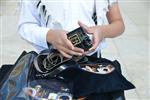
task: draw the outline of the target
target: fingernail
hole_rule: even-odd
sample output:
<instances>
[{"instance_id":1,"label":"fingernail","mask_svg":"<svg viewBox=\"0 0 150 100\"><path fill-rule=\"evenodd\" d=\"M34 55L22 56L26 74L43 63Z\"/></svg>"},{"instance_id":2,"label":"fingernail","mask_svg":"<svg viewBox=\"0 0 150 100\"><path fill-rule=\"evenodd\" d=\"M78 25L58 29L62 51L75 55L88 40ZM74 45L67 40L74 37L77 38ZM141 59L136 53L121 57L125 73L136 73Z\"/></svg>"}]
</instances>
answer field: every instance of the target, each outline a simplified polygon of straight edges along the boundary
<instances>
[{"instance_id":1,"label":"fingernail","mask_svg":"<svg viewBox=\"0 0 150 100\"><path fill-rule=\"evenodd\" d=\"M81 56L84 54L80 53L78 54Z\"/></svg>"},{"instance_id":2,"label":"fingernail","mask_svg":"<svg viewBox=\"0 0 150 100\"><path fill-rule=\"evenodd\" d=\"M71 56L67 57L71 59L73 57Z\"/></svg>"},{"instance_id":3,"label":"fingernail","mask_svg":"<svg viewBox=\"0 0 150 100\"><path fill-rule=\"evenodd\" d=\"M89 51L93 51L93 48L90 48Z\"/></svg>"},{"instance_id":4,"label":"fingernail","mask_svg":"<svg viewBox=\"0 0 150 100\"><path fill-rule=\"evenodd\" d=\"M84 53L84 50L82 48L81 52Z\"/></svg>"}]
</instances>

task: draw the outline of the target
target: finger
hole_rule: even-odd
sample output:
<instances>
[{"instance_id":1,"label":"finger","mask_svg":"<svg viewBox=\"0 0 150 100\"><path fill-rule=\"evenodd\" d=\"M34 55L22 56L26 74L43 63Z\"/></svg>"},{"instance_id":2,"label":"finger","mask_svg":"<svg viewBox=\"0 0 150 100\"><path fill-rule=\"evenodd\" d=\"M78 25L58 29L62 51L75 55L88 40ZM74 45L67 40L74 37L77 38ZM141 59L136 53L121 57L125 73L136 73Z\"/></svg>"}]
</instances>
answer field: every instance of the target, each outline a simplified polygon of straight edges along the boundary
<instances>
[{"instance_id":1,"label":"finger","mask_svg":"<svg viewBox=\"0 0 150 100\"><path fill-rule=\"evenodd\" d=\"M65 57L68 58L72 58L72 56L60 50L59 52Z\"/></svg>"},{"instance_id":2,"label":"finger","mask_svg":"<svg viewBox=\"0 0 150 100\"><path fill-rule=\"evenodd\" d=\"M74 46L71 42L70 40L66 39L64 41L64 46L72 50L74 50Z\"/></svg>"},{"instance_id":3,"label":"finger","mask_svg":"<svg viewBox=\"0 0 150 100\"><path fill-rule=\"evenodd\" d=\"M75 52L84 53L84 50L80 48L76 47L74 47L74 50Z\"/></svg>"},{"instance_id":4,"label":"finger","mask_svg":"<svg viewBox=\"0 0 150 100\"><path fill-rule=\"evenodd\" d=\"M96 36L94 37L93 46L88 50L90 51L94 51L97 47L99 43L98 38Z\"/></svg>"},{"instance_id":5,"label":"finger","mask_svg":"<svg viewBox=\"0 0 150 100\"><path fill-rule=\"evenodd\" d=\"M93 52L92 50L90 51L91 50L84 52L83 56L84 55L85 55L89 54Z\"/></svg>"}]
</instances>

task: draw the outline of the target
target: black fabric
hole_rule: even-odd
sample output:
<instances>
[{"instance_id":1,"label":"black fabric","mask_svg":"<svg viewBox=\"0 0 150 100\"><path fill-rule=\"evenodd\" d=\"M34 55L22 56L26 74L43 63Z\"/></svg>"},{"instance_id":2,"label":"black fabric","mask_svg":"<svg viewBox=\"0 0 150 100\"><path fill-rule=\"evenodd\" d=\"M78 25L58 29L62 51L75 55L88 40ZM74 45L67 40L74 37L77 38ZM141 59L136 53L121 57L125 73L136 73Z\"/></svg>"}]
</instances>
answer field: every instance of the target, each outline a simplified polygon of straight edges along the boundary
<instances>
[{"instance_id":1,"label":"black fabric","mask_svg":"<svg viewBox=\"0 0 150 100\"><path fill-rule=\"evenodd\" d=\"M112 92L111 94L112 100L126 100L124 93L124 91L115 91L117 92Z\"/></svg>"},{"instance_id":2,"label":"black fabric","mask_svg":"<svg viewBox=\"0 0 150 100\"><path fill-rule=\"evenodd\" d=\"M124 91L115 91L117 92L113 92L101 93L93 93L87 96L85 100L125 100L125 98ZM121 68L121 67L120 63L116 60L114 62L113 60L114 67L115 65L116 71L118 71L120 73L122 73ZM97 52L92 55L90 56L96 58L97 58L98 54L97 56ZM99 56L101 59L102 57L101 56L101 52Z\"/></svg>"},{"instance_id":3,"label":"black fabric","mask_svg":"<svg viewBox=\"0 0 150 100\"><path fill-rule=\"evenodd\" d=\"M63 73L63 77L65 77L65 79L74 79L74 96L75 98L87 96L86 100L125 100L124 91L125 90L131 89L135 88L133 84L126 80L121 73L121 67L118 61L116 60L112 62L104 58L96 58L94 57L98 55L96 54L86 58L89 60L86 62L82 61L78 62L84 63L83 62L88 64L102 63L108 63L114 65L116 70L109 74L102 75L98 74L94 74L80 69L80 66L74 62L74 65L73 62L69 65L70 64L66 65L71 67L62 72ZM72 67L75 66L77 67Z\"/></svg>"},{"instance_id":4,"label":"black fabric","mask_svg":"<svg viewBox=\"0 0 150 100\"><path fill-rule=\"evenodd\" d=\"M8 77L13 68L13 65L3 65L0 69L0 88L1 88L3 84Z\"/></svg>"},{"instance_id":5,"label":"black fabric","mask_svg":"<svg viewBox=\"0 0 150 100\"><path fill-rule=\"evenodd\" d=\"M95 93L91 94L84 99L87 100L125 100L124 92L122 91L118 91L116 92L115 92L111 93L113 92L107 93Z\"/></svg>"},{"instance_id":6,"label":"black fabric","mask_svg":"<svg viewBox=\"0 0 150 100\"><path fill-rule=\"evenodd\" d=\"M120 73L116 70L115 69L112 73L106 74L94 74L90 72L83 70L77 67L71 67L67 69L61 73L64 78L67 79L73 80L74 86L73 88L74 94L73 94L75 98L82 97L84 97L91 94L98 93L96 94L100 93L104 93L120 91L131 89L135 88L134 85L133 85L122 76L121 73Z\"/></svg>"},{"instance_id":7,"label":"black fabric","mask_svg":"<svg viewBox=\"0 0 150 100\"><path fill-rule=\"evenodd\" d=\"M124 91L117 91L117 92L103 93L94 93L90 95L85 99L87 100L125 100L125 96ZM116 66L116 70L120 73L122 73L121 68L121 67L120 63L116 60L112 62L114 63L113 64ZM97 57L97 51L96 53L91 56L93 57ZM101 52L99 56L101 59Z\"/></svg>"},{"instance_id":8,"label":"black fabric","mask_svg":"<svg viewBox=\"0 0 150 100\"><path fill-rule=\"evenodd\" d=\"M9 99L14 100L20 99L25 100L31 100L28 96L24 94L23 89L23 88L28 87L33 87L38 84L42 86L44 90L49 90L51 87L51 91L55 91L57 92L61 90L55 90L56 86L60 88L60 84L64 84L64 87L69 88L70 93L72 93L75 99L81 97L86 97L87 100L124 100L123 92L122 91L135 88L133 84L126 80L123 76L120 71L121 70L120 65L118 61L111 61L107 59L103 58L98 58L91 56L86 56L79 60L78 62L73 60L73 59L66 62L58 65L56 68L60 68L60 65L64 65L67 66L65 70L62 71L58 74L54 76L53 80L52 77L45 77L47 78L42 77L38 77L36 76L36 72L37 72L33 63L33 62L37 56L37 53L33 52L29 52L24 54L20 56L16 62L10 69L6 68L6 70L0 70L1 72L8 71L7 77L6 78L1 86L0 91L0 99L5 100ZM84 64L98 64L101 63L105 63L113 65L116 69L114 71L108 74L97 74L81 69L81 65ZM121 99L114 99L116 98L120 97L119 98L121 97ZM2 78L6 75L1 75L4 76L0 78ZM54 84L54 88L52 88L53 86Z\"/></svg>"},{"instance_id":9,"label":"black fabric","mask_svg":"<svg viewBox=\"0 0 150 100\"><path fill-rule=\"evenodd\" d=\"M89 95L88 95L85 100L112 100L111 93L94 93Z\"/></svg>"}]
</instances>

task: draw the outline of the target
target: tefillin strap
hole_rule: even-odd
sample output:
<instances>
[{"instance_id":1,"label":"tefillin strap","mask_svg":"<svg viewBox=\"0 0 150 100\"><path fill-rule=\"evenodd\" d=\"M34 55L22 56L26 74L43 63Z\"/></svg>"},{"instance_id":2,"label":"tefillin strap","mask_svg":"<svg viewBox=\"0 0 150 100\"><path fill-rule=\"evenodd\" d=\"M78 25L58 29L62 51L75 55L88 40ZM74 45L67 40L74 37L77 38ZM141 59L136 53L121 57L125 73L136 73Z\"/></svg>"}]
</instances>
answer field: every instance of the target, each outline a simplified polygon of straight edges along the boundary
<instances>
[{"instance_id":1,"label":"tefillin strap","mask_svg":"<svg viewBox=\"0 0 150 100\"><path fill-rule=\"evenodd\" d=\"M36 5L37 9L38 8L41 2L41 0L37 0Z\"/></svg>"},{"instance_id":2,"label":"tefillin strap","mask_svg":"<svg viewBox=\"0 0 150 100\"><path fill-rule=\"evenodd\" d=\"M58 53L51 53L48 55L47 56L43 61L43 65L45 69L51 71L49 70L54 70L55 68L56 67L70 60L72 60L76 62L80 62L78 63L82 62L86 62L89 60L84 56L74 56L71 58L65 58L62 54Z\"/></svg>"}]
</instances>

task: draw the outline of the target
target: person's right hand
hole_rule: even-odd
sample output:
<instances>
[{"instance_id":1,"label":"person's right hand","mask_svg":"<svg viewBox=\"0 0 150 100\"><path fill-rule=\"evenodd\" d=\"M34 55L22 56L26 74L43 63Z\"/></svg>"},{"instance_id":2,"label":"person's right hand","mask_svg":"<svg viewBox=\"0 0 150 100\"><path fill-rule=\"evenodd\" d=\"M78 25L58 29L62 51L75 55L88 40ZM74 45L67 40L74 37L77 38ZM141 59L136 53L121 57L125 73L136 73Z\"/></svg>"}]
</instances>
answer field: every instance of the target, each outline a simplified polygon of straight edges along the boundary
<instances>
[{"instance_id":1,"label":"person's right hand","mask_svg":"<svg viewBox=\"0 0 150 100\"><path fill-rule=\"evenodd\" d=\"M48 42L52 44L64 57L70 58L74 55L78 56L82 56L82 55L84 52L84 50L80 48L74 47L70 40L67 39L67 35L65 35L69 32L62 30L52 30L50 29L47 34L47 38L46 38Z\"/></svg>"}]
</instances>

